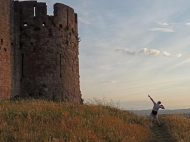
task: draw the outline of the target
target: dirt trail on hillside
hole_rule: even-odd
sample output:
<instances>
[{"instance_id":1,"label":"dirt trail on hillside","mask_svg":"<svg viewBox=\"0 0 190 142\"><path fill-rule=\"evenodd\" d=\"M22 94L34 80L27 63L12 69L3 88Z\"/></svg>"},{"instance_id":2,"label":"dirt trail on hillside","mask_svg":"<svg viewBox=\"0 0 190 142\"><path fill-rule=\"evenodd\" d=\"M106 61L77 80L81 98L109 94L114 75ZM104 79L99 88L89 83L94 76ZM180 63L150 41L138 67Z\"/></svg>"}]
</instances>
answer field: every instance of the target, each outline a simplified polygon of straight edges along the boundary
<instances>
[{"instance_id":1,"label":"dirt trail on hillside","mask_svg":"<svg viewBox=\"0 0 190 142\"><path fill-rule=\"evenodd\" d=\"M154 123L151 127L152 133L153 131L153 136L151 141L149 142L177 142L177 140L171 135L166 126L164 122L161 124L161 127L158 127L157 124Z\"/></svg>"}]
</instances>

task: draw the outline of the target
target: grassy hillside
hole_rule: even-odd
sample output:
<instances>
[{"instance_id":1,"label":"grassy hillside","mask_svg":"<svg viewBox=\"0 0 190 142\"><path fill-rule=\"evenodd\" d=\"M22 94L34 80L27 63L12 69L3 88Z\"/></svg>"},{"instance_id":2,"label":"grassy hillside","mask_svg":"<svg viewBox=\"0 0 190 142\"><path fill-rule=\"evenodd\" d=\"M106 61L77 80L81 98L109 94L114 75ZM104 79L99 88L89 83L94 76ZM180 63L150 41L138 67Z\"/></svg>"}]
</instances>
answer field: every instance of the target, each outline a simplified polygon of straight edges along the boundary
<instances>
[{"instance_id":1,"label":"grassy hillside","mask_svg":"<svg viewBox=\"0 0 190 142\"><path fill-rule=\"evenodd\" d=\"M130 112L115 108L109 105L96 104L74 105L62 103L57 103L42 101L31 100L26 101L23 100L19 101L0 101L0 142L20 142L24 141L31 142L78 142L145 142L168 141L173 142L178 141L185 142L190 141L190 119L184 116L180 115L163 115L159 117L162 122L162 127L157 127L157 124L150 125L149 121L147 116L139 116Z\"/></svg>"}]
</instances>

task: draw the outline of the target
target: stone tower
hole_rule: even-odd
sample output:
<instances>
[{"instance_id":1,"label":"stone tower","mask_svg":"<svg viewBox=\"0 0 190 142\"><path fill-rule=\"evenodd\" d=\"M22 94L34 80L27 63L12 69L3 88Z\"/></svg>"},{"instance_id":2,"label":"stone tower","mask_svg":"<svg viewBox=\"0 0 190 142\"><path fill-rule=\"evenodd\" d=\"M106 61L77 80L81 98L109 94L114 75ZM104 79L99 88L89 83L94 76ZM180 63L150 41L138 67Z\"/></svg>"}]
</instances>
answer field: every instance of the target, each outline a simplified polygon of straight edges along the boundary
<instances>
[{"instance_id":1,"label":"stone tower","mask_svg":"<svg viewBox=\"0 0 190 142\"><path fill-rule=\"evenodd\" d=\"M13 52L12 51L13 39L11 35L12 35L12 23L11 25L13 18L12 12L13 4L12 6L13 2L10 0L0 0L0 94L1 98L5 98L9 97L11 93L12 83L11 84L12 80L12 56Z\"/></svg>"},{"instance_id":2,"label":"stone tower","mask_svg":"<svg viewBox=\"0 0 190 142\"><path fill-rule=\"evenodd\" d=\"M34 1L22 1L24 2L14 1L14 24L11 26L14 32L13 41L14 39L13 48L13 52L12 56L8 49L4 51L3 46L1 50L0 56L4 56L5 60L0 59L0 63L6 64L5 70L0 71L0 77L5 77L7 82L6 86L9 87L9 91L5 94L0 94L1 98L4 96L6 97L19 95L36 98L74 103L81 103L81 95L79 83L79 75L78 42L78 30L77 15L72 8L63 4L57 3L54 6L54 16L48 16L46 3ZM5 55L9 53L9 57ZM0 32L7 32L1 30ZM7 23L11 24L8 20ZM5 3L8 0L4 0ZM5 39L2 36L1 39Z\"/></svg>"}]
</instances>

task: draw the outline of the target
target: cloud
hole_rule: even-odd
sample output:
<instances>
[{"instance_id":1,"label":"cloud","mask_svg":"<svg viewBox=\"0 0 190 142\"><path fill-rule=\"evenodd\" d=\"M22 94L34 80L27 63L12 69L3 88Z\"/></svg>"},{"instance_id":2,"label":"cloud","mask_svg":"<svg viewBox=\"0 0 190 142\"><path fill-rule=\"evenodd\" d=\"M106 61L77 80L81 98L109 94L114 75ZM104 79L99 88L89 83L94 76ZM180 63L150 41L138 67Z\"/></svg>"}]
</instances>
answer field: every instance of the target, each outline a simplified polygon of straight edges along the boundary
<instances>
[{"instance_id":1,"label":"cloud","mask_svg":"<svg viewBox=\"0 0 190 142\"><path fill-rule=\"evenodd\" d=\"M164 56L168 56L166 57L170 56L170 53L163 51L165 52L162 52L163 57Z\"/></svg>"},{"instance_id":2,"label":"cloud","mask_svg":"<svg viewBox=\"0 0 190 142\"><path fill-rule=\"evenodd\" d=\"M134 55L135 55L135 52L133 52L128 49L117 49L114 51L118 52L122 52L123 54Z\"/></svg>"},{"instance_id":3,"label":"cloud","mask_svg":"<svg viewBox=\"0 0 190 142\"><path fill-rule=\"evenodd\" d=\"M90 22L79 17L78 20L82 22L83 23L88 24L92 24Z\"/></svg>"},{"instance_id":4,"label":"cloud","mask_svg":"<svg viewBox=\"0 0 190 142\"><path fill-rule=\"evenodd\" d=\"M163 22L157 21L158 24L164 26L168 26L169 24L167 22Z\"/></svg>"},{"instance_id":5,"label":"cloud","mask_svg":"<svg viewBox=\"0 0 190 142\"><path fill-rule=\"evenodd\" d=\"M184 25L190 26L190 22L188 23L187 23Z\"/></svg>"},{"instance_id":6,"label":"cloud","mask_svg":"<svg viewBox=\"0 0 190 142\"><path fill-rule=\"evenodd\" d=\"M118 82L116 81L102 81L98 83L107 84L114 84Z\"/></svg>"},{"instance_id":7,"label":"cloud","mask_svg":"<svg viewBox=\"0 0 190 142\"><path fill-rule=\"evenodd\" d=\"M190 63L190 58L186 60L185 60L182 62L178 64L176 64L173 68L177 67Z\"/></svg>"},{"instance_id":8,"label":"cloud","mask_svg":"<svg viewBox=\"0 0 190 142\"><path fill-rule=\"evenodd\" d=\"M131 51L128 49L115 49L116 52L121 52L122 54L133 55L138 55L143 54L148 55L152 55L159 56L157 55L168 57L175 57L179 58L183 55L182 54L178 54L174 56L171 56L171 54L165 51L160 51L155 49L151 49L143 48L138 51L136 52Z\"/></svg>"},{"instance_id":9,"label":"cloud","mask_svg":"<svg viewBox=\"0 0 190 142\"><path fill-rule=\"evenodd\" d=\"M182 55L183 54L177 54L176 57L180 58Z\"/></svg>"},{"instance_id":10,"label":"cloud","mask_svg":"<svg viewBox=\"0 0 190 142\"><path fill-rule=\"evenodd\" d=\"M144 48L140 50L140 53L148 54L153 55L159 55L160 51L154 49L150 49Z\"/></svg>"},{"instance_id":11,"label":"cloud","mask_svg":"<svg viewBox=\"0 0 190 142\"><path fill-rule=\"evenodd\" d=\"M154 28L148 30L155 32L153 31L164 32L174 32L174 31L171 27L169 28Z\"/></svg>"}]
</instances>

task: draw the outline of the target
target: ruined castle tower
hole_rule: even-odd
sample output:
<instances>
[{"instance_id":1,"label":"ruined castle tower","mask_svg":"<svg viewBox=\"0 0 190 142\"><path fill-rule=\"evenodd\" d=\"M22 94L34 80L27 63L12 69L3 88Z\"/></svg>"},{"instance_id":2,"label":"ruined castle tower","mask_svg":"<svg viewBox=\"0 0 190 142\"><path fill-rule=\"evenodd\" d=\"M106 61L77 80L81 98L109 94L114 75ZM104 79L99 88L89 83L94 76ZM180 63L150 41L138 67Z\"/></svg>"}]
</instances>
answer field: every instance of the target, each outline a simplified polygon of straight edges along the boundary
<instances>
[{"instance_id":1,"label":"ruined castle tower","mask_svg":"<svg viewBox=\"0 0 190 142\"><path fill-rule=\"evenodd\" d=\"M1 44L0 55L4 58L0 58L0 80L5 79L0 84L0 98L6 98L12 96L19 95L50 100L54 100L75 103L81 103L81 95L79 83L79 75L78 42L78 31L77 14L75 14L73 9L63 4L56 3L54 6L54 16L48 16L46 3L34 1L22 1L24 2L14 1L14 24L10 24L11 14L7 12L7 20L2 20L8 24L3 25L6 27L1 27L0 32L7 33L7 37L2 36L3 42ZM0 0L10 9L10 5L11 1L7 2L7 0ZM10 29L14 30L13 43L10 39ZM5 51L4 47L11 47L11 43L13 47ZM1 12L0 19L4 16ZM10 42L5 43L6 39ZM2 83L5 86L1 86ZM4 65L3 68L1 66Z\"/></svg>"},{"instance_id":2,"label":"ruined castle tower","mask_svg":"<svg viewBox=\"0 0 190 142\"><path fill-rule=\"evenodd\" d=\"M12 59L12 39L13 41L11 34L12 30L12 26L11 24L13 19L12 18L12 8L13 4L11 0L0 0L0 90L1 98L6 98L10 96L11 92L12 84L11 85L12 79L12 71L11 73L12 67L12 63L11 65Z\"/></svg>"}]
</instances>

